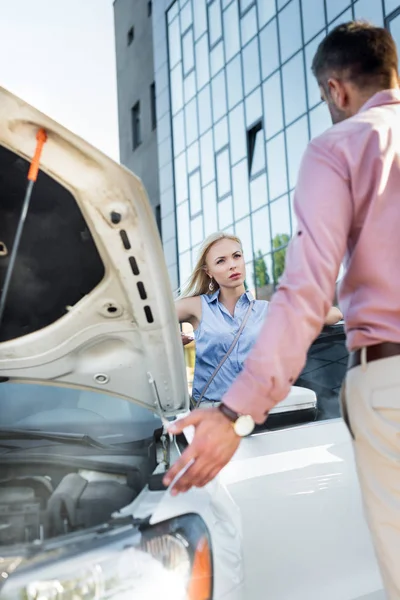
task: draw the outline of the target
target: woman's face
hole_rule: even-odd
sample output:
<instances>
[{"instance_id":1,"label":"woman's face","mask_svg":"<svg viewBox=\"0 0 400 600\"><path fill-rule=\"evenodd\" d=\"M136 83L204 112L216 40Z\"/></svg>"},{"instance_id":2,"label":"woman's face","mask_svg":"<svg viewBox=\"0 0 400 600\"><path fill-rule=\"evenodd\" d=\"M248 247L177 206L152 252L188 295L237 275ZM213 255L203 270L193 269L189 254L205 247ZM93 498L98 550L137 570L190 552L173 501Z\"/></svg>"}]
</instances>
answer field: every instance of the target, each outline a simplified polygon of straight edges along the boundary
<instances>
[{"instance_id":1,"label":"woman's face","mask_svg":"<svg viewBox=\"0 0 400 600\"><path fill-rule=\"evenodd\" d=\"M214 278L221 288L234 288L243 285L246 277L246 272L243 254L240 244L230 239L222 239L212 245L206 256L206 271L208 276Z\"/></svg>"}]
</instances>

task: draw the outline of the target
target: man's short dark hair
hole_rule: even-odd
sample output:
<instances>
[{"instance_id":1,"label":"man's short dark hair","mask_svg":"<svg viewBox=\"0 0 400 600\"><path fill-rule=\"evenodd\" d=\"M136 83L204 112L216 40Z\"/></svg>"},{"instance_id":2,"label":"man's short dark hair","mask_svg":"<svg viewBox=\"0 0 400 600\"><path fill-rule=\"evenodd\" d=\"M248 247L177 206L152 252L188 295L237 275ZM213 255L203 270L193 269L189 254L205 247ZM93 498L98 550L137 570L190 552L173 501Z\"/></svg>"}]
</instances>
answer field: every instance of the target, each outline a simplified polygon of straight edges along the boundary
<instances>
[{"instance_id":1,"label":"man's short dark hair","mask_svg":"<svg viewBox=\"0 0 400 600\"><path fill-rule=\"evenodd\" d=\"M329 77L345 78L351 81L361 89L374 87L385 89L392 87L393 75L398 73L398 58L396 45L390 33L385 29L375 26L363 21L354 21L341 24L334 28L320 44L314 57L312 65L312 70L319 84L325 86Z\"/></svg>"}]
</instances>

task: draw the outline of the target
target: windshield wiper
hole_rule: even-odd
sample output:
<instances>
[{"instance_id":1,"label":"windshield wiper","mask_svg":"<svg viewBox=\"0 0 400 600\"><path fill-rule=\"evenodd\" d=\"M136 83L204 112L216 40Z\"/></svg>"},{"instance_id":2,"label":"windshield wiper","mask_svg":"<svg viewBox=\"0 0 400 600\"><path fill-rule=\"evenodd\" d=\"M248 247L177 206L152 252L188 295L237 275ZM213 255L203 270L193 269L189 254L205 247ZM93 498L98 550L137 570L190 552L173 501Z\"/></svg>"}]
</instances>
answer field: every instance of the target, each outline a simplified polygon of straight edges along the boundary
<instances>
[{"instance_id":1,"label":"windshield wiper","mask_svg":"<svg viewBox=\"0 0 400 600\"><path fill-rule=\"evenodd\" d=\"M99 442L94 438L87 434L69 433L54 432L29 429L0 428L0 440L26 439L33 440L45 440L54 441L67 444L79 444L100 449L109 449L109 447Z\"/></svg>"}]
</instances>

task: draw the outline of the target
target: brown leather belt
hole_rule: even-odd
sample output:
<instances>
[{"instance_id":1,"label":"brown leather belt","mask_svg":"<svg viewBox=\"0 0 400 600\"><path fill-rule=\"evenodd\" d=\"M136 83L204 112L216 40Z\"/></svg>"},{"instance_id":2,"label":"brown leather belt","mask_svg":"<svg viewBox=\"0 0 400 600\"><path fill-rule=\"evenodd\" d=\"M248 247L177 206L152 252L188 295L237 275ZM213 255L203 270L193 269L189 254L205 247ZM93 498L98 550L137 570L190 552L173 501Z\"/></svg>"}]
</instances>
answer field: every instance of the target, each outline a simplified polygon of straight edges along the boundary
<instances>
[{"instance_id":1,"label":"brown leather belt","mask_svg":"<svg viewBox=\"0 0 400 600\"><path fill-rule=\"evenodd\" d=\"M370 362L399 355L400 355L400 343L384 342L379 344L373 345L366 348L366 363ZM349 358L348 365L348 369L351 369L361 364L361 348L350 353Z\"/></svg>"}]
</instances>

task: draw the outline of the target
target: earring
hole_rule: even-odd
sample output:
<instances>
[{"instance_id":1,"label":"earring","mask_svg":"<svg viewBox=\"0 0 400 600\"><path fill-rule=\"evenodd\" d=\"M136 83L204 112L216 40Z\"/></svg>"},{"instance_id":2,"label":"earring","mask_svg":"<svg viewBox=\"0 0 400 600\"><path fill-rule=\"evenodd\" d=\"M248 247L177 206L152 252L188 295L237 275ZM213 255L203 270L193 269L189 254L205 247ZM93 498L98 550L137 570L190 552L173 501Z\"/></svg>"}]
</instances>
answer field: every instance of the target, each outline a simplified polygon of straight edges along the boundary
<instances>
[{"instance_id":1,"label":"earring","mask_svg":"<svg viewBox=\"0 0 400 600\"><path fill-rule=\"evenodd\" d=\"M210 292L213 292L214 290L214 285L213 280L214 279L210 278L209 289Z\"/></svg>"}]
</instances>

